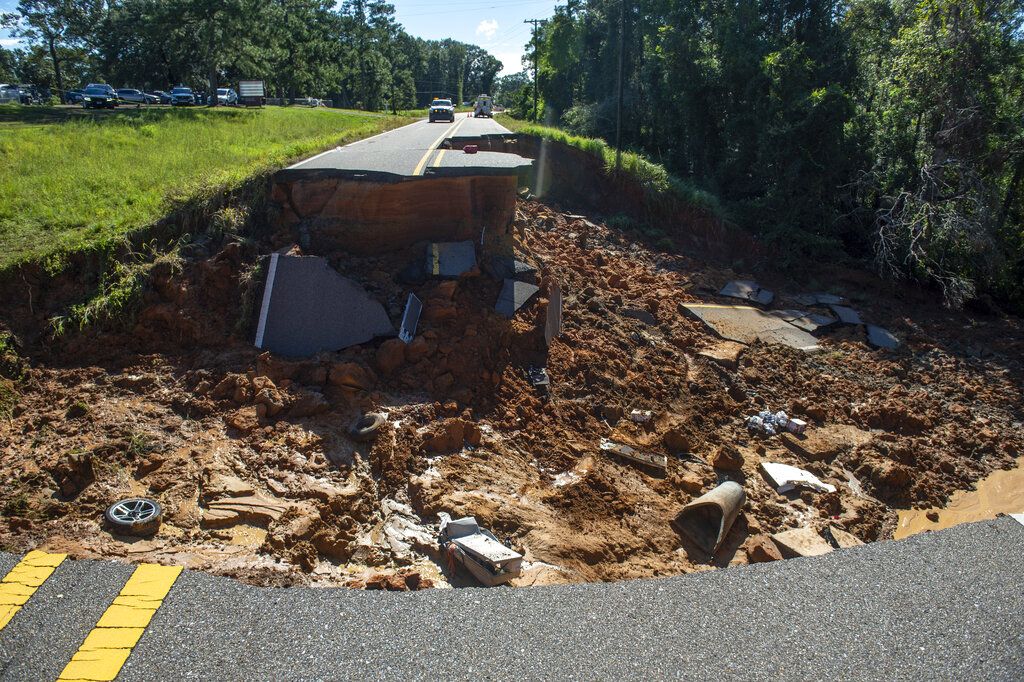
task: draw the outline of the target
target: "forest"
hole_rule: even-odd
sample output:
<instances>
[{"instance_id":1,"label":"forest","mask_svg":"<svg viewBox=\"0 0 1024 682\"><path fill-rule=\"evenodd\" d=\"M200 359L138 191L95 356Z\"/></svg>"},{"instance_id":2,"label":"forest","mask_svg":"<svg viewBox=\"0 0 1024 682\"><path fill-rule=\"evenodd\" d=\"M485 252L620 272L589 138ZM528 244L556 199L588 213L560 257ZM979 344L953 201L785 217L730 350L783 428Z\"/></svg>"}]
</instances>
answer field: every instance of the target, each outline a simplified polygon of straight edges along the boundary
<instances>
[{"instance_id":1,"label":"forest","mask_svg":"<svg viewBox=\"0 0 1024 682\"><path fill-rule=\"evenodd\" d=\"M0 50L0 81L30 83L49 88L56 94L94 82L106 82L116 87L165 89L181 84L204 90L250 78L265 80L269 95L287 98L310 96L336 100L340 106L379 110L426 106L435 95L462 100L490 90L503 64L481 48L453 40L429 41L410 36L396 20L394 5L377 0L215 0L22 0L13 12L2 15L0 21L29 43L27 49Z\"/></svg>"},{"instance_id":2,"label":"forest","mask_svg":"<svg viewBox=\"0 0 1024 682\"><path fill-rule=\"evenodd\" d=\"M870 263L888 278L927 282L953 307L972 302L1024 310L1024 99L1021 1L1007 0L570 0L542 25L527 56L538 61L539 107L534 112L532 81L514 76L498 85L502 97L520 116L615 142L621 54L622 145L647 154L681 178L718 196L732 221L774 244L781 265L797 268L809 258Z\"/></svg>"}]
</instances>

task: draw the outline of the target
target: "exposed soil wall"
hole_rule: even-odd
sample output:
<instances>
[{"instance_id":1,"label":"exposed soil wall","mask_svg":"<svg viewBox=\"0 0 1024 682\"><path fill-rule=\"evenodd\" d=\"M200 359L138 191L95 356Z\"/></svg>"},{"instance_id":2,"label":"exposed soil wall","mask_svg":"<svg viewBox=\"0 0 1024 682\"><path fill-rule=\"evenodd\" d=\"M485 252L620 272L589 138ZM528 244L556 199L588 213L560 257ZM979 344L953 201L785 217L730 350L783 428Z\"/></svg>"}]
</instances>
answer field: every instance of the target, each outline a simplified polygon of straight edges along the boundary
<instances>
[{"instance_id":1,"label":"exposed soil wall","mask_svg":"<svg viewBox=\"0 0 1024 682\"><path fill-rule=\"evenodd\" d=\"M291 173L275 178L271 195L273 219L278 228L294 235L296 241L313 254L342 249L360 255L377 254L404 248L422 240L445 241L479 240L484 227L493 234L506 234L514 216L517 182L513 176L434 177L393 182L361 180L321 171L312 171L301 176Z\"/></svg>"}]
</instances>

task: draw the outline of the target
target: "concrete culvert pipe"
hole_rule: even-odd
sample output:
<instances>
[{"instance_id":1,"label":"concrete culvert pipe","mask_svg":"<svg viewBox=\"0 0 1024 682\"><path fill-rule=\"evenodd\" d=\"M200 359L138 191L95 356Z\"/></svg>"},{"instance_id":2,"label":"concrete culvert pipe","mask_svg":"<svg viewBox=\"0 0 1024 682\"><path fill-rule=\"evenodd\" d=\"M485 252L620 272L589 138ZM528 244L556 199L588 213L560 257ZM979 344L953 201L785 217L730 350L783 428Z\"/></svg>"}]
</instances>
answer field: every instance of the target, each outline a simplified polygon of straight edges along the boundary
<instances>
[{"instance_id":1,"label":"concrete culvert pipe","mask_svg":"<svg viewBox=\"0 0 1024 682\"><path fill-rule=\"evenodd\" d=\"M745 501L745 492L737 482L727 481L685 506L671 524L676 530L690 539L699 547L712 556L716 553L730 530Z\"/></svg>"},{"instance_id":2,"label":"concrete culvert pipe","mask_svg":"<svg viewBox=\"0 0 1024 682\"><path fill-rule=\"evenodd\" d=\"M350 437L359 442L366 442L375 439L386 421L383 415L374 413L369 413L362 416L353 423L349 430Z\"/></svg>"}]
</instances>

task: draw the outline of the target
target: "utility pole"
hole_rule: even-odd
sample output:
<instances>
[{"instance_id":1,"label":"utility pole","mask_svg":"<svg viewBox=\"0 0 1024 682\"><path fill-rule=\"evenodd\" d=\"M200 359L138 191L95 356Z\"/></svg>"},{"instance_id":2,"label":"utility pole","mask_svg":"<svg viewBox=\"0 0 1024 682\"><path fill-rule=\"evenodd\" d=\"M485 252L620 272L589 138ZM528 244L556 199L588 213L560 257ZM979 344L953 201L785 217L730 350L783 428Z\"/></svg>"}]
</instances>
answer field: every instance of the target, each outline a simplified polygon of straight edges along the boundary
<instances>
[{"instance_id":1,"label":"utility pole","mask_svg":"<svg viewBox=\"0 0 1024 682\"><path fill-rule=\"evenodd\" d=\"M533 57L534 65L534 114L538 119L539 81L538 75L539 65L539 33L538 29L541 24L546 23L546 20L533 19L529 20L524 20L524 23L533 25L533 33L534 53Z\"/></svg>"},{"instance_id":2,"label":"utility pole","mask_svg":"<svg viewBox=\"0 0 1024 682\"><path fill-rule=\"evenodd\" d=\"M622 149L621 144L622 120L623 99L624 41L625 8L626 0L620 0L620 13L617 88L616 138L616 156L615 171L617 175L621 168Z\"/></svg>"}]
</instances>

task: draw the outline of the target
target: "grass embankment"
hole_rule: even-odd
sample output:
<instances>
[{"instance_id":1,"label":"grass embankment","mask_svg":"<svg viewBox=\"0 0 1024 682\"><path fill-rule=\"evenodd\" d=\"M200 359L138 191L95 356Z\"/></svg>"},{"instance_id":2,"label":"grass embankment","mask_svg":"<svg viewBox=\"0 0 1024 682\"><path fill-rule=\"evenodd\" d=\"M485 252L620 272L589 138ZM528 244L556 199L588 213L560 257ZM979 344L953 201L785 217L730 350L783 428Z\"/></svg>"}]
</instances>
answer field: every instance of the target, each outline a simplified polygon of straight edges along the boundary
<instances>
[{"instance_id":1,"label":"grass embankment","mask_svg":"<svg viewBox=\"0 0 1024 682\"><path fill-rule=\"evenodd\" d=\"M409 118L324 109L274 108L251 110L229 108L189 109L158 108L95 112L64 108L25 107L0 105L0 230L0 272L20 263L114 243L130 232L150 225L177 208L240 185L245 180L331 146L362 138L411 122Z\"/></svg>"},{"instance_id":2,"label":"grass embankment","mask_svg":"<svg viewBox=\"0 0 1024 682\"><path fill-rule=\"evenodd\" d=\"M670 198L709 212L719 218L723 217L723 212L716 196L693 186L668 172L664 167L635 152L623 150L621 162L621 172L638 183L653 199ZM602 139L580 137L557 128L530 123L504 115L498 115L498 121L509 130L550 140L579 149L603 160L606 171L610 174L615 171L616 157L615 149Z\"/></svg>"}]
</instances>

